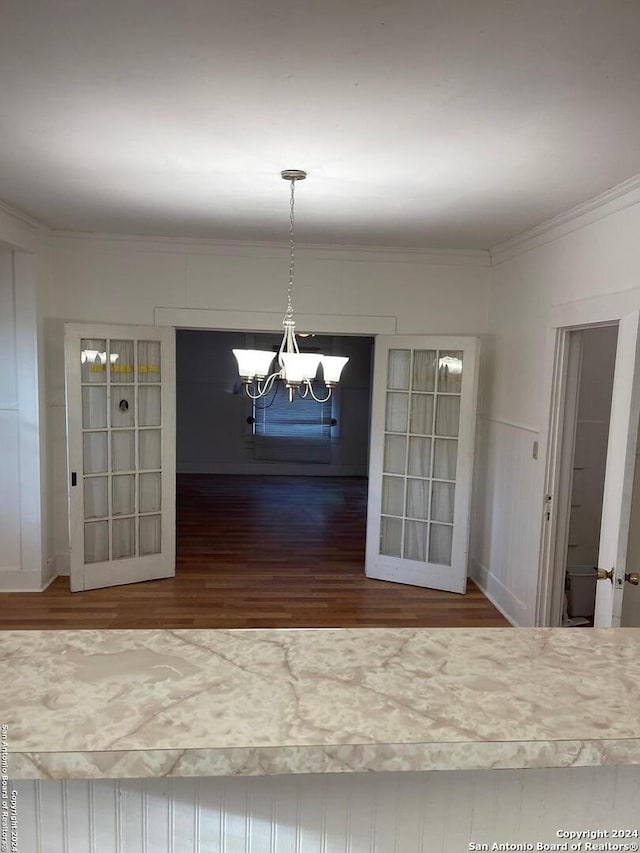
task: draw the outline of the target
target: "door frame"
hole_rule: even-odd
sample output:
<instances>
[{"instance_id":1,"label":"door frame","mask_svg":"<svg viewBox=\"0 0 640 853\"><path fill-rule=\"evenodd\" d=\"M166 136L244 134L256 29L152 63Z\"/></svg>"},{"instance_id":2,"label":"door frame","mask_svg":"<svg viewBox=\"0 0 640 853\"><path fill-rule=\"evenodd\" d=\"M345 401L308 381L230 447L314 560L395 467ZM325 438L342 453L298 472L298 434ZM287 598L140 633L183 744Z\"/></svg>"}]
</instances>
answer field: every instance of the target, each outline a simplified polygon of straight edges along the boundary
<instances>
[{"instance_id":1,"label":"door frame","mask_svg":"<svg viewBox=\"0 0 640 853\"><path fill-rule=\"evenodd\" d=\"M575 412L577 387L575 365L581 354L572 353L572 332L583 329L618 324L619 330L613 391L622 378L632 387L626 417L617 424L611 423L607 455L607 467L613 463L619 475L615 488L622 490L625 521L616 533L619 551L626 552L625 542L628 537L628 518L630 513L640 406L640 353L636 341L634 363L621 365L619 356L627 338L635 338L640 320L640 291L634 290L554 306L547 344L546 372L549 419L545 460L536 617L537 626L553 627L557 625L558 598L562 601L558 564L559 553L566 544L570 505L570 479L567 475L568 449L573 447L573 439L567 432ZM614 620L621 615L624 579L616 575L613 592ZM603 502L603 524L606 508ZM615 441L616 432L622 441Z\"/></svg>"},{"instance_id":2,"label":"door frame","mask_svg":"<svg viewBox=\"0 0 640 853\"><path fill-rule=\"evenodd\" d=\"M176 329L195 329L215 331L276 332L282 329L282 314L274 312L244 312L228 310L156 307L154 311L154 325L159 326L171 326ZM374 352L376 349L376 340L381 336L397 336L397 318L392 316L300 314L295 317L297 327L311 333L370 337L374 338ZM470 401L473 411L473 427L469 442L472 461L475 446L481 339L477 336L446 335L426 332L418 336L408 334L399 336L407 339L429 337L447 340L455 350L458 341L468 344L473 340L472 353L473 393ZM471 466L471 484L468 497L463 506L465 519L464 526L467 545L466 552L468 564L469 537L471 522L471 505L473 490L473 460ZM370 443L368 465L370 471L373 449ZM366 535L368 541L371 529L367 522ZM467 564L464 581L465 585L468 573ZM373 391L373 380L374 370L372 370L372 395ZM371 420L369 426L369 437L371 437Z\"/></svg>"}]
</instances>

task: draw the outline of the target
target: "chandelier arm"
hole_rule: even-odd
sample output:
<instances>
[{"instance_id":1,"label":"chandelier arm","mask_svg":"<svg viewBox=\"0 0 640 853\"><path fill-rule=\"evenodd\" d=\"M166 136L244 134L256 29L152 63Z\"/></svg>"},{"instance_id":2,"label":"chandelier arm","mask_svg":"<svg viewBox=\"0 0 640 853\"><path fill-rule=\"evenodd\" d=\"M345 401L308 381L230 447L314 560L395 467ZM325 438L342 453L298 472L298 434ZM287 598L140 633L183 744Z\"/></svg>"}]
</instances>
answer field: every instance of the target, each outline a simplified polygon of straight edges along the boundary
<instances>
[{"instance_id":1,"label":"chandelier arm","mask_svg":"<svg viewBox=\"0 0 640 853\"><path fill-rule=\"evenodd\" d=\"M281 371L277 371L270 375L264 382L262 388L261 395L263 396L269 393L274 384L277 379L281 377Z\"/></svg>"},{"instance_id":2,"label":"chandelier arm","mask_svg":"<svg viewBox=\"0 0 640 853\"><path fill-rule=\"evenodd\" d=\"M280 372L271 374L261 386L260 380L245 384L245 390L246 394L250 399L255 400L262 398L269 393L276 379L280 377ZM256 394L252 393L250 389L250 384L254 384L257 392Z\"/></svg>"},{"instance_id":3,"label":"chandelier arm","mask_svg":"<svg viewBox=\"0 0 640 853\"><path fill-rule=\"evenodd\" d=\"M322 398L317 397L314 392L311 382L308 380L306 380L308 391L316 402L321 403L327 402L332 396L332 388L328 388L328 392L326 397Z\"/></svg>"},{"instance_id":4,"label":"chandelier arm","mask_svg":"<svg viewBox=\"0 0 640 853\"><path fill-rule=\"evenodd\" d=\"M275 384L275 389L273 395L269 401L269 402L261 406L254 405L255 411L262 411L267 409L271 407L275 401L278 395L280 388L280 384ZM266 397L266 394L262 395Z\"/></svg>"},{"instance_id":5,"label":"chandelier arm","mask_svg":"<svg viewBox=\"0 0 640 853\"><path fill-rule=\"evenodd\" d=\"M254 401L259 399L265 395L258 389L258 394L253 394L250 390L250 383L246 383L244 387L245 387L245 392L247 397Z\"/></svg>"}]
</instances>

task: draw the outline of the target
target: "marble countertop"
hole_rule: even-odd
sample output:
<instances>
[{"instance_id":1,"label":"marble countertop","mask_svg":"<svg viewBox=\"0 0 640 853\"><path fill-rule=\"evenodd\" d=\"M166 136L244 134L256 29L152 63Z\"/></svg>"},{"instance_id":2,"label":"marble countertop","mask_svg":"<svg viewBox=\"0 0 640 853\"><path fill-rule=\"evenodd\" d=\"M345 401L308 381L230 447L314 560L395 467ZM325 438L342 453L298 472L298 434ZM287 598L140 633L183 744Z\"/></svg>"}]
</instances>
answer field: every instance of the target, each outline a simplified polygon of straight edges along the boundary
<instances>
[{"instance_id":1,"label":"marble countertop","mask_svg":"<svg viewBox=\"0 0 640 853\"><path fill-rule=\"evenodd\" d=\"M550 767L640 763L640 629L465 629L387 628L382 629L5 631L1 635L0 723L6 724L10 778L109 778L497 768Z\"/></svg>"}]
</instances>

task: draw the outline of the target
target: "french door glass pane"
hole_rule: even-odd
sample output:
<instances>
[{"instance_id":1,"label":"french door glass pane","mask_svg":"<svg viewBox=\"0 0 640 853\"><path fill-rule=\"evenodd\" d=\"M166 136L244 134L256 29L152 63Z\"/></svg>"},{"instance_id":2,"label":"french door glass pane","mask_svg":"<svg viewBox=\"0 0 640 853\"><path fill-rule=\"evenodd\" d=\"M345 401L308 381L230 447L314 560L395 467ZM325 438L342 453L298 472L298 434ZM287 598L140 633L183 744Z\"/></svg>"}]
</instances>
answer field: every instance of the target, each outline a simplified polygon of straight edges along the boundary
<instances>
[{"instance_id":1,"label":"french door glass pane","mask_svg":"<svg viewBox=\"0 0 640 853\"><path fill-rule=\"evenodd\" d=\"M143 516L139 517L139 541L140 555L160 553L161 547L161 515L154 515L152 516Z\"/></svg>"},{"instance_id":2,"label":"french door glass pane","mask_svg":"<svg viewBox=\"0 0 640 853\"><path fill-rule=\"evenodd\" d=\"M161 450L162 423L161 400L161 345L159 341L127 339L83 339L81 343L81 383L83 440L83 485L85 524L85 562L94 563L161 552L161 502L162 497ZM139 513L155 513L143 517ZM407 415L405 406L405 432Z\"/></svg>"},{"instance_id":3,"label":"french door glass pane","mask_svg":"<svg viewBox=\"0 0 640 853\"><path fill-rule=\"evenodd\" d=\"M408 407L409 395L406 393L388 392L386 400L386 416L385 429L389 432L395 432L406 433L408 421Z\"/></svg>"},{"instance_id":4,"label":"french door glass pane","mask_svg":"<svg viewBox=\"0 0 640 853\"><path fill-rule=\"evenodd\" d=\"M461 393L462 383L463 361L463 353L460 351L440 351L438 366L438 391L444 393Z\"/></svg>"},{"instance_id":5,"label":"french door glass pane","mask_svg":"<svg viewBox=\"0 0 640 853\"><path fill-rule=\"evenodd\" d=\"M140 512L158 512L161 508L161 473L145 473L139 475L139 494Z\"/></svg>"},{"instance_id":6,"label":"french door glass pane","mask_svg":"<svg viewBox=\"0 0 640 853\"><path fill-rule=\"evenodd\" d=\"M406 521L405 526L404 558L424 562L426 558L426 551L428 524L414 521Z\"/></svg>"},{"instance_id":7,"label":"french door glass pane","mask_svg":"<svg viewBox=\"0 0 640 853\"><path fill-rule=\"evenodd\" d=\"M160 342L156 341L138 341L138 382L159 382L161 379L161 365Z\"/></svg>"},{"instance_id":8,"label":"french door glass pane","mask_svg":"<svg viewBox=\"0 0 640 853\"><path fill-rule=\"evenodd\" d=\"M139 430L139 468L145 470L161 469L161 430Z\"/></svg>"},{"instance_id":9,"label":"french door glass pane","mask_svg":"<svg viewBox=\"0 0 640 853\"><path fill-rule=\"evenodd\" d=\"M454 519L454 508L455 486L449 483L433 483L431 510L431 520L452 523Z\"/></svg>"},{"instance_id":10,"label":"french door glass pane","mask_svg":"<svg viewBox=\"0 0 640 853\"><path fill-rule=\"evenodd\" d=\"M437 350L416 350L413 354L412 390L421 391L435 391L435 386Z\"/></svg>"},{"instance_id":11,"label":"french door glass pane","mask_svg":"<svg viewBox=\"0 0 640 853\"><path fill-rule=\"evenodd\" d=\"M430 472L431 456L431 438L413 437L409 437L409 473L413 475L422 476L429 476Z\"/></svg>"},{"instance_id":12,"label":"french door glass pane","mask_svg":"<svg viewBox=\"0 0 640 853\"><path fill-rule=\"evenodd\" d=\"M429 562L445 565L451 565L452 542L453 526L448 526L440 524L430 524Z\"/></svg>"},{"instance_id":13,"label":"french door glass pane","mask_svg":"<svg viewBox=\"0 0 640 853\"><path fill-rule=\"evenodd\" d=\"M107 427L107 391L106 387L90 387L86 386L82 388L82 425L84 429L95 429Z\"/></svg>"},{"instance_id":14,"label":"french door glass pane","mask_svg":"<svg viewBox=\"0 0 640 853\"><path fill-rule=\"evenodd\" d=\"M135 556L135 518L127 518L125 519L114 519L112 523L112 558L117 559Z\"/></svg>"},{"instance_id":15,"label":"french door glass pane","mask_svg":"<svg viewBox=\"0 0 640 853\"><path fill-rule=\"evenodd\" d=\"M119 430L111 432L112 450L112 471L133 471L135 468L135 434L133 430Z\"/></svg>"},{"instance_id":16,"label":"french door glass pane","mask_svg":"<svg viewBox=\"0 0 640 853\"><path fill-rule=\"evenodd\" d=\"M407 482L407 504L406 515L411 518L420 519L428 519L429 496L429 481L409 478Z\"/></svg>"},{"instance_id":17,"label":"french door glass pane","mask_svg":"<svg viewBox=\"0 0 640 853\"><path fill-rule=\"evenodd\" d=\"M108 477L88 477L84 479L84 515L86 519L95 518L103 518L109 516L108 497Z\"/></svg>"},{"instance_id":18,"label":"french door glass pane","mask_svg":"<svg viewBox=\"0 0 640 853\"><path fill-rule=\"evenodd\" d=\"M83 438L83 469L85 474L99 473L108 471L107 436L107 431L103 432L92 432L84 433Z\"/></svg>"},{"instance_id":19,"label":"french door glass pane","mask_svg":"<svg viewBox=\"0 0 640 853\"><path fill-rule=\"evenodd\" d=\"M81 342L81 383L106 383L106 340L102 339L83 339Z\"/></svg>"},{"instance_id":20,"label":"french door glass pane","mask_svg":"<svg viewBox=\"0 0 640 853\"><path fill-rule=\"evenodd\" d=\"M404 474L406 462L406 444L407 440L405 436L395 435L385 435L383 470L388 473Z\"/></svg>"},{"instance_id":21,"label":"french door glass pane","mask_svg":"<svg viewBox=\"0 0 640 853\"><path fill-rule=\"evenodd\" d=\"M455 509L457 464L464 354L462 350L434 349L391 349L388 354L381 508L380 554L450 567L452 560L453 526Z\"/></svg>"},{"instance_id":22,"label":"french door glass pane","mask_svg":"<svg viewBox=\"0 0 640 853\"><path fill-rule=\"evenodd\" d=\"M455 480L456 476L457 458L457 450L458 444L457 440L435 439L434 456L434 469L433 476L440 479Z\"/></svg>"},{"instance_id":23,"label":"french door glass pane","mask_svg":"<svg viewBox=\"0 0 640 853\"><path fill-rule=\"evenodd\" d=\"M98 522L90 522L84 524L84 552L85 563L91 563L108 561L109 557L109 521L100 521Z\"/></svg>"},{"instance_id":24,"label":"french door glass pane","mask_svg":"<svg viewBox=\"0 0 640 853\"><path fill-rule=\"evenodd\" d=\"M439 396L437 400L436 421L436 434L440 436L457 436L459 428L460 404L460 397L455 396L449 397L443 396Z\"/></svg>"},{"instance_id":25,"label":"french door glass pane","mask_svg":"<svg viewBox=\"0 0 640 853\"><path fill-rule=\"evenodd\" d=\"M117 475L112 477L112 515L127 515L135 513L135 475L131 474Z\"/></svg>"},{"instance_id":26,"label":"french door glass pane","mask_svg":"<svg viewBox=\"0 0 640 853\"><path fill-rule=\"evenodd\" d=\"M429 394L411 394L411 401L410 433L422 435L431 435L433 432L433 395Z\"/></svg>"},{"instance_id":27,"label":"french door glass pane","mask_svg":"<svg viewBox=\"0 0 640 853\"><path fill-rule=\"evenodd\" d=\"M133 383L134 379L134 350L133 341L129 340L111 340L110 345L110 352L109 359L110 363L111 381L121 383Z\"/></svg>"},{"instance_id":28,"label":"french door glass pane","mask_svg":"<svg viewBox=\"0 0 640 853\"><path fill-rule=\"evenodd\" d=\"M404 478L396 477L387 477L383 477L382 498L382 512L389 515L402 516L404 508Z\"/></svg>"},{"instance_id":29,"label":"french door glass pane","mask_svg":"<svg viewBox=\"0 0 640 853\"><path fill-rule=\"evenodd\" d=\"M139 388L139 426L153 426L160 425L161 421L161 390L160 386L151 386Z\"/></svg>"},{"instance_id":30,"label":"french door glass pane","mask_svg":"<svg viewBox=\"0 0 640 853\"><path fill-rule=\"evenodd\" d=\"M382 517L381 520L380 554L388 556L401 556L402 534L402 519Z\"/></svg>"},{"instance_id":31,"label":"french door glass pane","mask_svg":"<svg viewBox=\"0 0 640 853\"><path fill-rule=\"evenodd\" d=\"M389 351L388 362L388 375L387 386L390 389L403 390L409 390L409 385L411 354L411 350L392 350Z\"/></svg>"},{"instance_id":32,"label":"french door glass pane","mask_svg":"<svg viewBox=\"0 0 640 853\"><path fill-rule=\"evenodd\" d=\"M111 387L111 426L117 428L134 426L135 420L135 403L134 386L129 386L115 385Z\"/></svg>"}]
</instances>

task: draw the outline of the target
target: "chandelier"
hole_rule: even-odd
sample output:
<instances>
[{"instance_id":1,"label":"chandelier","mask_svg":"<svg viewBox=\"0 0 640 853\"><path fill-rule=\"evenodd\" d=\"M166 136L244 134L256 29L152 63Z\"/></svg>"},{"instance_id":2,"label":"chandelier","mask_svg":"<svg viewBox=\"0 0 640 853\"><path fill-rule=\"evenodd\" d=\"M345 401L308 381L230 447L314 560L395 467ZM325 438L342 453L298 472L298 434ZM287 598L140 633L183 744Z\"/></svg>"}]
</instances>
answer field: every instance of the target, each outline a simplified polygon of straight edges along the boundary
<instances>
[{"instance_id":1,"label":"chandelier","mask_svg":"<svg viewBox=\"0 0 640 853\"><path fill-rule=\"evenodd\" d=\"M347 357L300 352L295 332L295 323L292 302L295 266L294 214L295 200L295 182L306 178L306 172L299 170L286 170L281 173L282 179L290 181L290 225L289 234L290 252L289 279L287 293L287 306L283 321L284 333L277 356L277 369L269 373L275 357L273 351L233 349L233 353L238 363L238 371L246 393L251 399L256 400L270 393L276 382L283 381L289 393L289 400L293 402L295 391L304 398L309 395L318 403L326 402L331 396L333 389L338 382L343 368L348 361ZM313 382L317 380L322 367L322 377L326 390L326 396L320 398L314 391Z\"/></svg>"}]
</instances>

